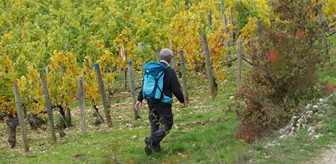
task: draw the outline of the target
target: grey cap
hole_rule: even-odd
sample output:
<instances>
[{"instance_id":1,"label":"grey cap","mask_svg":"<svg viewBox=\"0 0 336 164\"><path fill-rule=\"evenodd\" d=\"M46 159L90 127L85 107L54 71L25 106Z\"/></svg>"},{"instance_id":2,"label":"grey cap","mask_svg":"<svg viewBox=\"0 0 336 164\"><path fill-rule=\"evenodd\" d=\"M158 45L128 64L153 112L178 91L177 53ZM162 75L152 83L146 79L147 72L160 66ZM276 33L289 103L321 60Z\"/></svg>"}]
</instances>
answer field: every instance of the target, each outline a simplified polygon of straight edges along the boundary
<instances>
[{"instance_id":1,"label":"grey cap","mask_svg":"<svg viewBox=\"0 0 336 164\"><path fill-rule=\"evenodd\" d=\"M168 49L169 48L164 48L163 50L162 48L159 54L159 58L162 60L163 59L169 59L173 57L173 53L172 50Z\"/></svg>"}]
</instances>

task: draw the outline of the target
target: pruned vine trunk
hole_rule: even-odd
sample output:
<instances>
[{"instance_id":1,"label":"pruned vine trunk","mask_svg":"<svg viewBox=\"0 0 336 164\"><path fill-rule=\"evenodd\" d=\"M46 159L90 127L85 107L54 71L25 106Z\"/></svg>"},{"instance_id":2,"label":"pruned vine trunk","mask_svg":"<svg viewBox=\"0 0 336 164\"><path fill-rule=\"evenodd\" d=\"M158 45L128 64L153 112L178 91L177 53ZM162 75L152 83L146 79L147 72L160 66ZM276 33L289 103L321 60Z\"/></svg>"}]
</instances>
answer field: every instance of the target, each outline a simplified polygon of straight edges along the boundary
<instances>
[{"instance_id":1,"label":"pruned vine trunk","mask_svg":"<svg viewBox=\"0 0 336 164\"><path fill-rule=\"evenodd\" d=\"M72 126L71 111L68 107L65 111L65 120L68 126Z\"/></svg>"},{"instance_id":2,"label":"pruned vine trunk","mask_svg":"<svg viewBox=\"0 0 336 164\"><path fill-rule=\"evenodd\" d=\"M60 116L59 114L59 119L57 119L55 120L55 124L56 128L58 128L59 130L59 128L63 129L69 127L68 123L67 122L66 116L64 108L60 105L52 105L52 109L55 110L55 108L58 112L59 110Z\"/></svg>"},{"instance_id":3,"label":"pruned vine trunk","mask_svg":"<svg viewBox=\"0 0 336 164\"><path fill-rule=\"evenodd\" d=\"M38 130L36 129L41 128L42 125L46 123L42 118L38 117L39 116L32 113L29 113L27 117L27 121L29 122L31 129Z\"/></svg>"},{"instance_id":4,"label":"pruned vine trunk","mask_svg":"<svg viewBox=\"0 0 336 164\"><path fill-rule=\"evenodd\" d=\"M94 102L92 102L92 106L94 110L94 112L93 116L97 117L96 118L96 120L94 124L97 125L104 123L104 118L100 115L98 110L99 110L97 106Z\"/></svg>"},{"instance_id":5,"label":"pruned vine trunk","mask_svg":"<svg viewBox=\"0 0 336 164\"><path fill-rule=\"evenodd\" d=\"M17 117L12 117L14 116L10 115L8 121L7 119L6 124L9 126L10 130L10 134L8 140L9 143L12 149L13 148L16 146L16 128L19 123L19 121Z\"/></svg>"}]
</instances>

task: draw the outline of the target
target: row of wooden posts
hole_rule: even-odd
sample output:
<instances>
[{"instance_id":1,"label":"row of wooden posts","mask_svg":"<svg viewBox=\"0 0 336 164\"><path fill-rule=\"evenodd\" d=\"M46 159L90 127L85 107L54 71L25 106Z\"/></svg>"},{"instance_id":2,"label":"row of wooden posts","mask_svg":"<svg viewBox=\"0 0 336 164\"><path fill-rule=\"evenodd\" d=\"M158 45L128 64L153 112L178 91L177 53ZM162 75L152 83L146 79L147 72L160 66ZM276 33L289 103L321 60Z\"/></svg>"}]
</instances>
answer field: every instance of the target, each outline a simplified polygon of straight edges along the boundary
<instances>
[{"instance_id":1,"label":"row of wooden posts","mask_svg":"<svg viewBox=\"0 0 336 164\"><path fill-rule=\"evenodd\" d=\"M45 103L46 109L47 107L48 123L51 134L52 143L57 143L54 124L53 113L48 89L45 76L41 76L42 85L44 93ZM22 110L22 105L18 88L17 84L13 84L13 89L19 122L21 128L21 132L23 139L25 152L28 152L29 150L28 142L24 122L24 118ZM109 107L110 109L110 105L106 100L106 94L103 80L102 79L100 70L99 65L97 62L94 66L96 74L98 85L99 83L99 90L101 95L104 111L106 118L106 123L108 127L111 127L112 125L111 117ZM79 101L81 112L81 125L82 133L85 134L86 132L86 114L84 94L84 79L82 75L78 77L78 93Z\"/></svg>"}]
</instances>

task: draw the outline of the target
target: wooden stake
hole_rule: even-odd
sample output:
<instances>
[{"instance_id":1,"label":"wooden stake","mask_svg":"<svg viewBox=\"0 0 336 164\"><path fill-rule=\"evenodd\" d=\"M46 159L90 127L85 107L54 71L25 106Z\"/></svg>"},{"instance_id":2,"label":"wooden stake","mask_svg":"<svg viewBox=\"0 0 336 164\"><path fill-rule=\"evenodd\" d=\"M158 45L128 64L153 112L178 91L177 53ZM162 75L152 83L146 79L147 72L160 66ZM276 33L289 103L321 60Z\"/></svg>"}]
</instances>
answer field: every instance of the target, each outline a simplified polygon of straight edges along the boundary
<instances>
[{"instance_id":1,"label":"wooden stake","mask_svg":"<svg viewBox=\"0 0 336 164\"><path fill-rule=\"evenodd\" d=\"M324 56L329 62L330 60L329 51L327 45L326 34L326 30L324 25L323 16L322 10L322 6L321 3L318 7L318 13L319 23L321 27L321 35L322 43L322 47L324 50Z\"/></svg>"},{"instance_id":2,"label":"wooden stake","mask_svg":"<svg viewBox=\"0 0 336 164\"><path fill-rule=\"evenodd\" d=\"M232 42L232 43L236 42L234 40L234 22L233 17L232 8L230 8L230 20L232 28L231 36Z\"/></svg>"},{"instance_id":3,"label":"wooden stake","mask_svg":"<svg viewBox=\"0 0 336 164\"><path fill-rule=\"evenodd\" d=\"M176 63L175 56L173 56L172 61L172 67L175 71L176 67ZM172 39L169 40L170 44L170 50L174 51L173 50Z\"/></svg>"},{"instance_id":4,"label":"wooden stake","mask_svg":"<svg viewBox=\"0 0 336 164\"><path fill-rule=\"evenodd\" d=\"M24 123L24 119L22 111L22 106L20 98L20 94L19 93L17 84L14 84L13 86L13 90L16 104L18 117L22 135L24 144L24 149L26 153L29 152L28 140L27 139L26 131Z\"/></svg>"},{"instance_id":5,"label":"wooden stake","mask_svg":"<svg viewBox=\"0 0 336 164\"><path fill-rule=\"evenodd\" d=\"M227 23L226 14L224 13L225 7L224 9L224 4L223 0L221 0L221 10L223 22L224 28L224 34L227 34Z\"/></svg>"},{"instance_id":6,"label":"wooden stake","mask_svg":"<svg viewBox=\"0 0 336 164\"><path fill-rule=\"evenodd\" d=\"M129 61L128 63L129 79L130 86L132 98L132 107L134 112L135 118L135 119L139 119L141 118L140 115L139 111L135 109L135 105L136 101L135 92L134 77L133 74L132 61Z\"/></svg>"},{"instance_id":7,"label":"wooden stake","mask_svg":"<svg viewBox=\"0 0 336 164\"><path fill-rule=\"evenodd\" d=\"M94 66L96 74L97 79L99 86L99 88L101 96L104 109L104 111L106 118L107 126L110 127L112 126L112 122L111 120L109 106L107 102L106 101L106 95L103 81L101 76L99 64L97 63L95 63Z\"/></svg>"},{"instance_id":8,"label":"wooden stake","mask_svg":"<svg viewBox=\"0 0 336 164\"><path fill-rule=\"evenodd\" d=\"M208 15L208 24L210 30L212 27L212 13L211 9L207 9Z\"/></svg>"},{"instance_id":9,"label":"wooden stake","mask_svg":"<svg viewBox=\"0 0 336 164\"><path fill-rule=\"evenodd\" d=\"M212 68L210 58L210 52L208 47L208 43L206 38L206 34L204 33L202 33L201 36L204 49L204 52L206 61L206 65L208 77L210 85L211 93L212 97L214 98L216 95L216 91L214 81L212 70Z\"/></svg>"},{"instance_id":10,"label":"wooden stake","mask_svg":"<svg viewBox=\"0 0 336 164\"><path fill-rule=\"evenodd\" d=\"M187 83L186 70L185 61L183 53L183 50L180 50L179 52L180 56L181 68L182 75L183 85L183 92L185 100L185 105L188 105L189 103L188 87Z\"/></svg>"},{"instance_id":11,"label":"wooden stake","mask_svg":"<svg viewBox=\"0 0 336 164\"><path fill-rule=\"evenodd\" d=\"M241 81L242 65L242 54L243 56L242 51L243 51L242 46L242 42L240 39L238 42L238 52L237 56L238 54L237 58L238 57L237 76L237 89L238 93L240 93L241 85Z\"/></svg>"},{"instance_id":12,"label":"wooden stake","mask_svg":"<svg viewBox=\"0 0 336 164\"><path fill-rule=\"evenodd\" d=\"M86 120L85 107L84 90L84 78L81 74L78 79L78 89L79 101L81 112L81 117L82 133L85 134L86 132Z\"/></svg>"},{"instance_id":13,"label":"wooden stake","mask_svg":"<svg viewBox=\"0 0 336 164\"><path fill-rule=\"evenodd\" d=\"M53 112L51 108L51 105L49 93L47 86L46 80L44 76L41 76L43 91L44 89L44 95L46 103L47 113L48 114L49 126L51 131L52 141L55 144L57 142L55 132L53 116Z\"/></svg>"},{"instance_id":14,"label":"wooden stake","mask_svg":"<svg viewBox=\"0 0 336 164\"><path fill-rule=\"evenodd\" d=\"M124 88L124 91L126 91L127 87L127 72L126 68L123 69L124 81L124 86L123 84Z\"/></svg>"}]
</instances>

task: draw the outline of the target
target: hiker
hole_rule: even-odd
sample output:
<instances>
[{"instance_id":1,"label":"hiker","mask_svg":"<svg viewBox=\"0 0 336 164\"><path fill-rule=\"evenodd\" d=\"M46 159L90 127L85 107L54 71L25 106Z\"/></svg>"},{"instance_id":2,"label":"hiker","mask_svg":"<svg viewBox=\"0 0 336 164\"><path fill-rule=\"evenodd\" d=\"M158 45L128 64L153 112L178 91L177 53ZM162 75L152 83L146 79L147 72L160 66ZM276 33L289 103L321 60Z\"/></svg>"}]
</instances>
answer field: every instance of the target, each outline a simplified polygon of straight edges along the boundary
<instances>
[{"instance_id":1,"label":"hiker","mask_svg":"<svg viewBox=\"0 0 336 164\"><path fill-rule=\"evenodd\" d=\"M159 54L160 62L164 68L163 73L164 71L163 82L163 95L159 101L154 101L149 98L145 98L147 101L149 109L149 118L151 129L151 135L145 138L145 145L146 143L145 151L148 155L152 153L152 151L157 152L162 151L160 143L164 137L168 134L171 129L173 124L172 103L172 94L174 94L178 100L182 103L184 103L184 98L180 83L179 82L175 70L169 66L170 63L173 56L173 52L169 49L162 49ZM138 100L135 105L135 110L140 110L142 107L142 102L144 98L145 83L146 84L145 80L146 73L144 76L143 87L140 92L138 96ZM151 63L159 64L155 62ZM146 72L146 65L145 70Z\"/></svg>"}]
</instances>

